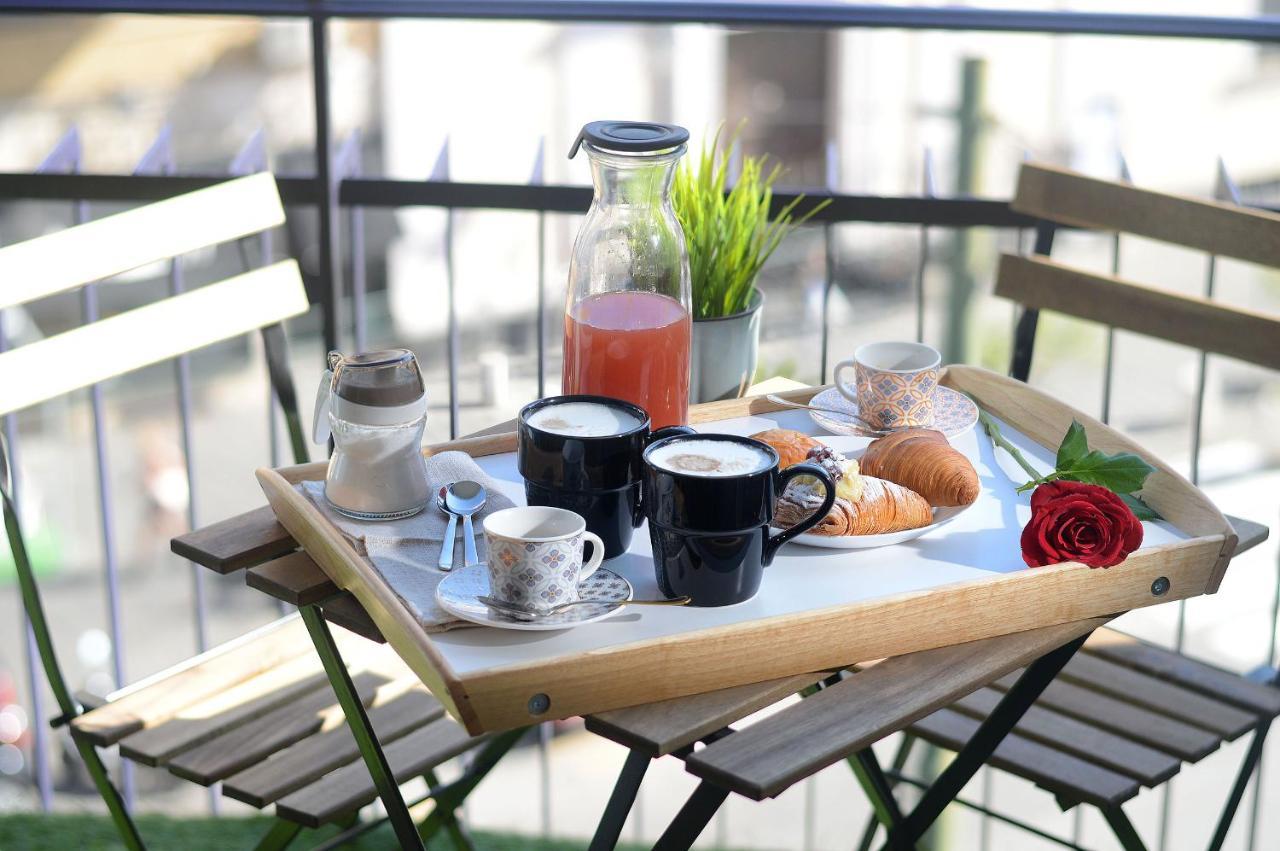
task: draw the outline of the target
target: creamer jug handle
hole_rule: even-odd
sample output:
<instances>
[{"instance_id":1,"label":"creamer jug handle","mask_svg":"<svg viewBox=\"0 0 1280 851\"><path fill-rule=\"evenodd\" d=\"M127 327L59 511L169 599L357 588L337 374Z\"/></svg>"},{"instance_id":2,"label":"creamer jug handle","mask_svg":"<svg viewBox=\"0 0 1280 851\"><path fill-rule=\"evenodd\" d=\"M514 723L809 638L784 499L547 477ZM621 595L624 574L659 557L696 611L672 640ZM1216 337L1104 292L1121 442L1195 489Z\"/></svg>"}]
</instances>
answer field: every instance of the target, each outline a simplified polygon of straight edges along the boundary
<instances>
[{"instance_id":1,"label":"creamer jug handle","mask_svg":"<svg viewBox=\"0 0 1280 851\"><path fill-rule=\"evenodd\" d=\"M331 396L336 377L340 371L345 357L340 353L335 351L328 354L328 367L322 375L317 391L314 409L312 434L313 440L316 444L327 444L331 434L329 415L331 407Z\"/></svg>"}]
</instances>

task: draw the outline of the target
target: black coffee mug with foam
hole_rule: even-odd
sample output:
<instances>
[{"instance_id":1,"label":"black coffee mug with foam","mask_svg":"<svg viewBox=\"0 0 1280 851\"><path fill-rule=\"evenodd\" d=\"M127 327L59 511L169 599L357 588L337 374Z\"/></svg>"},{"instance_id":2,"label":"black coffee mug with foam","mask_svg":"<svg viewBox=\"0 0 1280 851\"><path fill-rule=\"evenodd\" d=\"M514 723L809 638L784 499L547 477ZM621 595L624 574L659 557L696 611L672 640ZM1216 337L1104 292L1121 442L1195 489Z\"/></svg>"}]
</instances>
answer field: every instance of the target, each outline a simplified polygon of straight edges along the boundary
<instances>
[{"instance_id":1,"label":"black coffee mug with foam","mask_svg":"<svg viewBox=\"0 0 1280 851\"><path fill-rule=\"evenodd\" d=\"M835 485L829 474L817 464L801 463L780 471L778 454L764 442L731 435L709 434L673 437L653 442L644 453L644 509L649 525L657 582L666 597L688 595L695 606L725 606L750 600L760 588L764 568L770 564L780 546L818 523L834 505ZM815 477L825 486L825 496L821 507L808 519L770 537L769 531L776 497L792 478L803 475Z\"/></svg>"},{"instance_id":2,"label":"black coffee mug with foam","mask_svg":"<svg viewBox=\"0 0 1280 851\"><path fill-rule=\"evenodd\" d=\"M649 415L639 406L613 398L590 395L563 395L533 401L520 411L517 427L518 470L524 479L528 505L552 506L573 511L584 517L588 530L603 539L606 559L615 557L628 550L635 527L643 521L641 492L642 470L641 452L654 441L668 436L693 434L692 430L679 425L651 431ZM603 406L604 412L591 406Z\"/></svg>"}]
</instances>

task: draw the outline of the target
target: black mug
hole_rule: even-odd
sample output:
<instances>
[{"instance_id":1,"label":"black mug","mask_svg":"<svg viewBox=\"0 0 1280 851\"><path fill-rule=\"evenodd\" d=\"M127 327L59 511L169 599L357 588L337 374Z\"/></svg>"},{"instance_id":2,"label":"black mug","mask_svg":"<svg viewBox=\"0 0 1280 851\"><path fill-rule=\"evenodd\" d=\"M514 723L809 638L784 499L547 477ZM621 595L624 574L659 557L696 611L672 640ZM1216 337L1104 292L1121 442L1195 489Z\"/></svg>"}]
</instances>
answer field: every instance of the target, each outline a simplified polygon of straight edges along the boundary
<instances>
[{"instance_id":1,"label":"black mug","mask_svg":"<svg viewBox=\"0 0 1280 851\"><path fill-rule=\"evenodd\" d=\"M817 464L801 463L780 471L777 452L761 441L731 435L706 434L674 437L655 442L644 452L644 509L649 526L658 587L668 597L689 595L693 606L726 606L750 600L757 592L763 577L763 569L770 564L780 546L818 523L835 504L835 485L829 474ZM767 456L767 462L749 472L719 475L682 472L652 463L651 455L673 444L691 441L720 441L746 444ZM809 518L770 537L775 498L792 478L802 475L816 477L827 490L821 507Z\"/></svg>"},{"instance_id":2,"label":"black mug","mask_svg":"<svg viewBox=\"0 0 1280 851\"><path fill-rule=\"evenodd\" d=\"M524 479L527 504L563 508L584 516L588 530L603 539L606 559L623 554L630 544L634 529L643 521L641 493L642 451L655 440L672 435L693 434L692 430L682 426L671 426L651 432L649 415L641 407L618 399L591 395L564 395L537 400L523 407L518 418L518 470ZM589 403L607 406L627 415L637 424L620 432L599 436L583 436L552 431L530 425L529 418L543 408L568 403Z\"/></svg>"}]
</instances>

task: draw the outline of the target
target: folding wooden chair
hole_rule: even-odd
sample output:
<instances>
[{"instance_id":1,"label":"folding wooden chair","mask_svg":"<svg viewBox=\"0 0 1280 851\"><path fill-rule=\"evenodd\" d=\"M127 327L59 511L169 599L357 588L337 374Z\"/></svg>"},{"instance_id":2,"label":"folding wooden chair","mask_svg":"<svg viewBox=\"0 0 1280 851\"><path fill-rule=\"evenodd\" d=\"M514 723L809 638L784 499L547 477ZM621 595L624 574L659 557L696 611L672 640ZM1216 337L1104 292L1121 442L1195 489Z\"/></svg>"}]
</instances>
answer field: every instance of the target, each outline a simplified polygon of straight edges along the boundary
<instances>
[{"instance_id":1,"label":"folding wooden chair","mask_svg":"<svg viewBox=\"0 0 1280 851\"><path fill-rule=\"evenodd\" d=\"M1141 789L1161 786L1186 763L1194 763L1225 743L1252 732L1252 741L1224 803L1209 849L1221 848L1262 750L1271 721L1280 713L1280 682L1272 671L1265 685L1107 629L1090 638L1015 730L1015 745L998 752L992 764L1033 781L1053 793L1064 808L1090 802L1099 808L1124 849L1146 848L1121 806ZM1002 255L994 292L1020 304L1010 375L1025 382L1030 376L1040 310L1057 312L1274 369L1280 369L1280 317L1169 291L1053 261L1049 256L1057 229L1063 225L1126 233L1280 269L1280 216L1235 205L1156 192L1038 164L1026 164L1020 173L1013 209L1038 218L1034 256ZM916 724L910 732L943 747L958 748L1013 681L1008 676ZM1232 519L1242 540L1264 537L1257 524Z\"/></svg>"},{"instance_id":2,"label":"folding wooden chair","mask_svg":"<svg viewBox=\"0 0 1280 851\"><path fill-rule=\"evenodd\" d=\"M71 736L127 847L143 848L143 842L96 749L118 744L122 756L207 786L222 780L224 793L261 808L274 803L278 820L259 847L283 848L304 828L335 822L351 826L359 809L381 797L403 847L422 846L397 783L425 776L437 806L422 834L444 828L460 848L471 844L452 813L514 739L496 739L480 752L462 781L442 787L433 773L437 765L482 743L451 721L409 669L385 645L345 631L333 635L317 600L299 604L300 612L116 692L89 710L71 692L61 672L20 525L8 455L0 441L0 479L5 527L40 658L60 711L53 726L70 725ZM0 416L257 329L263 335L271 384L283 408L296 462L305 462L308 454L287 359L283 320L304 313L309 305L295 260L266 265L0 354ZM0 249L0 309L22 304L200 248L238 240L285 223L274 177L262 172Z\"/></svg>"}]
</instances>

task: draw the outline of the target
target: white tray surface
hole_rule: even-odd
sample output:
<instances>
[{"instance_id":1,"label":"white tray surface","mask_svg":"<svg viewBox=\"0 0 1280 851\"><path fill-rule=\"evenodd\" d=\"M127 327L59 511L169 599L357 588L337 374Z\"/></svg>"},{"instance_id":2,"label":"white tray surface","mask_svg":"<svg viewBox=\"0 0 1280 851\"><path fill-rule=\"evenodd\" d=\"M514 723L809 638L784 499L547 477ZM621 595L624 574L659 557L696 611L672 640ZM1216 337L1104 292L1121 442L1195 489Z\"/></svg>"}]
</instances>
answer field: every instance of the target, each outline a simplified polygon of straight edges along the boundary
<instances>
[{"instance_id":1,"label":"white tray surface","mask_svg":"<svg viewBox=\"0 0 1280 851\"><path fill-rule=\"evenodd\" d=\"M974 463L983 489L976 503L952 522L925 537L889 547L861 550L822 549L791 543L783 546L765 574L760 592L752 600L734 606L715 608L630 607L601 622L557 632L516 632L483 627L458 629L430 637L457 675L521 664L726 625L886 597L1028 569L1020 559L1020 531L1030 516L1029 493L1015 494L1016 486L1027 476L1003 450L995 449L981 425L951 442ZM814 434L842 452L866 446L867 439L823 434L804 411L786 411L698 425L698 431L749 435L775 426ZM631 581L638 598L658 598L647 526L637 528L630 551L606 563ZM525 504L523 482L517 471L514 452L477 459L481 466L503 485L503 491L518 504ZM1001 421L1002 432L1037 467L1047 472L1053 468L1053 454ZM1188 539L1186 535L1165 522L1145 522L1144 548Z\"/></svg>"}]
</instances>

